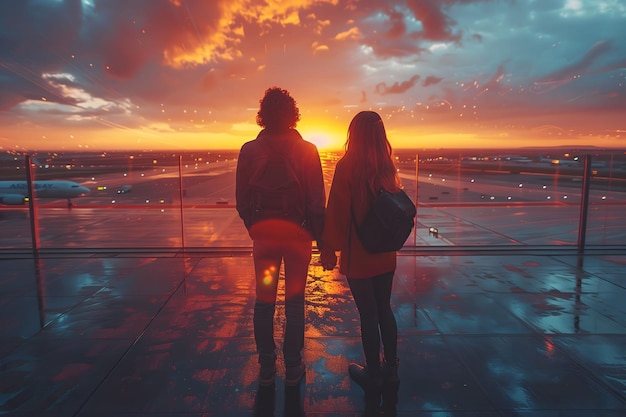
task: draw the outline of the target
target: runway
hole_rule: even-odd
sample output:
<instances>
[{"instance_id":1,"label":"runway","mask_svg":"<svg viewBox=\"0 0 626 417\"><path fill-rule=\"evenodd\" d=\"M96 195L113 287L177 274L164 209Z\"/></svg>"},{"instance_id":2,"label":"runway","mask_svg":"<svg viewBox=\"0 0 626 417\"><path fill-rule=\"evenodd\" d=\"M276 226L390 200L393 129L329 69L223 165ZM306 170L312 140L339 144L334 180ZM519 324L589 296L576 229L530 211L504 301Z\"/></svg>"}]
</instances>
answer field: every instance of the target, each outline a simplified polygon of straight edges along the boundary
<instances>
[{"instance_id":1,"label":"runway","mask_svg":"<svg viewBox=\"0 0 626 417\"><path fill-rule=\"evenodd\" d=\"M70 208L65 200L37 199L39 243L41 248L122 248L131 247L154 248L250 248L251 242L235 209L235 174L237 161L234 157L211 162L173 164L123 165L104 173L82 173L76 180L92 190L88 196L74 199ZM418 204L417 226L406 246L576 245L579 235L580 204L582 188L576 177L557 177L518 173L447 171L426 166L420 170L416 190L415 169L402 167L400 175L407 192ZM620 188L606 189L591 189L586 241L589 245L626 244L626 223L624 216L626 193ZM27 206L1 206L0 211L0 248L30 248L32 240ZM330 187L337 155L323 153L322 162L327 192ZM132 186L126 194L116 192L124 185ZM429 232L432 227L438 229L437 237Z\"/></svg>"}]
</instances>

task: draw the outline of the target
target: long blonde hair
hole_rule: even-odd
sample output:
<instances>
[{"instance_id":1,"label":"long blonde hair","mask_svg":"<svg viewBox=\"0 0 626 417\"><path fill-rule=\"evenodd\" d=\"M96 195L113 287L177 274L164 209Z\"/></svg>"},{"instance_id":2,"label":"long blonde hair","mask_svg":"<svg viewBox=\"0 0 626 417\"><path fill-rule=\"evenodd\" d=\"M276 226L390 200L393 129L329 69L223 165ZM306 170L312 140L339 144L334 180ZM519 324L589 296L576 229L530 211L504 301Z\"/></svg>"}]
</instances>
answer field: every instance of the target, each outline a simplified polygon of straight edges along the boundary
<instances>
[{"instance_id":1,"label":"long blonde hair","mask_svg":"<svg viewBox=\"0 0 626 417\"><path fill-rule=\"evenodd\" d=\"M345 154L343 158L348 162L352 170L354 180L353 185L359 189L358 197L356 201L356 205L366 205L382 189L391 192L397 191L402 187L393 158L392 146L388 140L382 118L374 111L360 111L352 120L349 126L347 139L344 146Z\"/></svg>"}]
</instances>

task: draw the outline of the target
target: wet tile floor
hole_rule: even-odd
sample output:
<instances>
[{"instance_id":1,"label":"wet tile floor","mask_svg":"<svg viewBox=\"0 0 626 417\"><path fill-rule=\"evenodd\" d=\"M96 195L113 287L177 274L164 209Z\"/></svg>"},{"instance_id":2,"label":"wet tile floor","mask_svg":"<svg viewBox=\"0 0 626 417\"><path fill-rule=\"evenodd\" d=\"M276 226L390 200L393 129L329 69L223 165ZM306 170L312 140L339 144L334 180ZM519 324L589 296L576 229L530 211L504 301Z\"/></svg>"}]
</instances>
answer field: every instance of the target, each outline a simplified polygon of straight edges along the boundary
<instances>
[{"instance_id":1,"label":"wet tile floor","mask_svg":"<svg viewBox=\"0 0 626 417\"><path fill-rule=\"evenodd\" d=\"M582 269L575 256L512 255L400 256L392 298L399 328L400 385L388 388L379 399L367 395L347 377L348 363L362 360L358 317L345 280L335 272L325 272L313 262L307 287L306 378L297 388L285 387L281 362L274 387L260 389L256 380L258 369L253 338L252 311L255 298L250 255L209 254L186 257L171 255L110 253L73 256L49 256L37 259L0 255L0 414L14 416L197 416L363 416L367 415L493 417L499 416L546 417L626 416L626 255L586 256ZM276 328L278 342L282 333L284 303L280 292Z\"/></svg>"}]
</instances>

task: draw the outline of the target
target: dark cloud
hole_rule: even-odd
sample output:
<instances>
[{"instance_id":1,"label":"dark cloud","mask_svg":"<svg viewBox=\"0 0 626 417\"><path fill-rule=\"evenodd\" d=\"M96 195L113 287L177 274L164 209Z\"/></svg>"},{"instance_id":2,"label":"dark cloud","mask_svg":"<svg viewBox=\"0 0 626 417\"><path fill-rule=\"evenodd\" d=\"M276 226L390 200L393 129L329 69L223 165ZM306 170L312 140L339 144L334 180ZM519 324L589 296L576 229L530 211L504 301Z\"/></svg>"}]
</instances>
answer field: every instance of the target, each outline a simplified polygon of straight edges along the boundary
<instances>
[{"instance_id":1,"label":"dark cloud","mask_svg":"<svg viewBox=\"0 0 626 417\"><path fill-rule=\"evenodd\" d=\"M399 11L393 10L389 12L389 16L391 23L391 28L386 32L386 36L391 39L396 39L400 38L405 35L407 30L406 25L404 22L405 17L403 13Z\"/></svg>"},{"instance_id":2,"label":"dark cloud","mask_svg":"<svg viewBox=\"0 0 626 417\"><path fill-rule=\"evenodd\" d=\"M85 5L79 0L55 1L5 1L0 3L0 63L19 63L19 68L9 69L4 65L0 69L0 87L3 92L0 96L0 108L8 108L32 96L48 96L50 100L60 100L59 96L47 90L47 83L41 77L44 72L71 72L90 84L88 88L106 90L102 85L108 79L132 80L149 65L156 67L163 65L166 60L185 53L192 54L200 48L203 40L208 38L218 30L217 23L221 16L221 1L186 0L182 2L163 0L93 0L93 8Z\"/></svg>"},{"instance_id":3,"label":"dark cloud","mask_svg":"<svg viewBox=\"0 0 626 417\"><path fill-rule=\"evenodd\" d=\"M408 80L401 82L397 82L390 86L383 82L376 85L375 91L379 94L384 96L390 94L400 94L405 92L415 86L415 84L419 81L420 77L419 75L415 75Z\"/></svg>"},{"instance_id":4,"label":"dark cloud","mask_svg":"<svg viewBox=\"0 0 626 417\"><path fill-rule=\"evenodd\" d=\"M558 70L552 72L538 79L534 83L532 91L542 95L566 85L577 83L567 94L570 102L580 101L580 97L586 97L585 102L598 104L598 93L603 97L620 97L624 95L604 82L597 76L626 68L626 58L615 60L610 54L613 49L613 41L599 41L592 46L579 60ZM610 61L606 64L607 56ZM585 79L592 80L585 83ZM586 87L589 82L593 84Z\"/></svg>"},{"instance_id":5,"label":"dark cloud","mask_svg":"<svg viewBox=\"0 0 626 417\"><path fill-rule=\"evenodd\" d=\"M587 71L596 61L600 56L606 54L611 48L611 41L600 41L593 45L584 55L580 60L559 70L547 75L536 82L539 84L545 84L560 83L569 81L575 77L579 76Z\"/></svg>"},{"instance_id":6,"label":"dark cloud","mask_svg":"<svg viewBox=\"0 0 626 417\"><path fill-rule=\"evenodd\" d=\"M57 70L65 65L69 58L69 54L63 53L64 49L79 42L80 24L82 13L82 4L80 0L61 2L29 1L4 1L0 3L0 110L6 110L25 100L46 98L60 101L64 100L52 90L41 77L42 73Z\"/></svg>"},{"instance_id":7,"label":"dark cloud","mask_svg":"<svg viewBox=\"0 0 626 417\"><path fill-rule=\"evenodd\" d=\"M444 79L439 77L433 76L427 76L422 83L422 86L426 87L438 84Z\"/></svg>"},{"instance_id":8,"label":"dark cloud","mask_svg":"<svg viewBox=\"0 0 626 417\"><path fill-rule=\"evenodd\" d=\"M174 61L179 54L192 54L203 45L204 40L210 38L218 29L218 22L221 16L220 1L207 2L198 0L188 0L178 3L165 0L135 0L131 2L124 0L101 0L95 3L94 14L88 17L92 28L88 33L85 46L89 45L92 49L86 52L96 56L108 70L109 75L129 80L147 63L161 64L168 60Z\"/></svg>"},{"instance_id":9,"label":"dark cloud","mask_svg":"<svg viewBox=\"0 0 626 417\"><path fill-rule=\"evenodd\" d=\"M426 40L435 41L458 41L461 35L453 33L452 27L457 23L446 14L444 9L449 2L434 0L407 0L407 5L418 21L422 22L423 30L421 33L421 37Z\"/></svg>"}]
</instances>

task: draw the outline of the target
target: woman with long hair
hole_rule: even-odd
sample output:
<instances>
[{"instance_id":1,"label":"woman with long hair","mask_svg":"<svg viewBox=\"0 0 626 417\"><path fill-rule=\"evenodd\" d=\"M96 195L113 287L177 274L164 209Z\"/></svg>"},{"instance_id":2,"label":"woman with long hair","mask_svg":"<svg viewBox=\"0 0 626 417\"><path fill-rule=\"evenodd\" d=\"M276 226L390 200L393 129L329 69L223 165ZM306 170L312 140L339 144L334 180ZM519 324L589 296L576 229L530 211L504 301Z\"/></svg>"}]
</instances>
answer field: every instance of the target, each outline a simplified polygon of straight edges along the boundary
<instances>
[{"instance_id":1,"label":"woman with long hair","mask_svg":"<svg viewBox=\"0 0 626 417\"><path fill-rule=\"evenodd\" d=\"M362 111L353 118L349 126L344 156L337 163L329 196L323 238L324 246L321 253L321 262L325 269L333 269L337 263L336 251L340 252L340 272L346 277L360 317L362 342L366 365L350 364L349 371L351 378L365 389L381 387L384 382L398 382L397 325L390 303L393 278L396 267L396 252L368 253L360 242L355 229L365 217L377 194L383 189L394 193L402 188L392 155L392 148L388 140L382 118L374 111ZM381 340L383 349L383 357L381 358Z\"/></svg>"}]
</instances>

